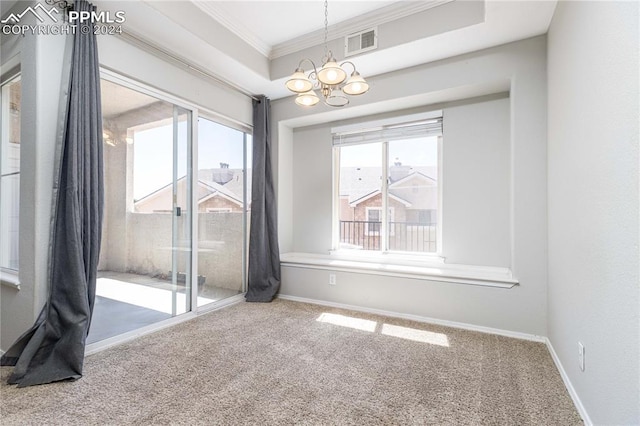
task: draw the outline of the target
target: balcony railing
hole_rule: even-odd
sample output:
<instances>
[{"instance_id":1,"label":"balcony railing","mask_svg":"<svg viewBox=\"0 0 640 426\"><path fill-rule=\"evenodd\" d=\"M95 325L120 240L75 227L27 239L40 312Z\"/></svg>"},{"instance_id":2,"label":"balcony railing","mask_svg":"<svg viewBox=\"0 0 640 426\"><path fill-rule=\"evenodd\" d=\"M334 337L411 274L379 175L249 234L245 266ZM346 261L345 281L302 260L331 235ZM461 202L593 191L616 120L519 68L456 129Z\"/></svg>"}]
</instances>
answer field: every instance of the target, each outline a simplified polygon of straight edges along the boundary
<instances>
[{"instance_id":1,"label":"balcony railing","mask_svg":"<svg viewBox=\"0 0 640 426\"><path fill-rule=\"evenodd\" d=\"M389 250L396 251L423 252L435 252L437 249L437 238L436 223L389 222ZM340 242L341 248L348 248L366 250L380 250L382 223L373 221L340 221Z\"/></svg>"}]
</instances>

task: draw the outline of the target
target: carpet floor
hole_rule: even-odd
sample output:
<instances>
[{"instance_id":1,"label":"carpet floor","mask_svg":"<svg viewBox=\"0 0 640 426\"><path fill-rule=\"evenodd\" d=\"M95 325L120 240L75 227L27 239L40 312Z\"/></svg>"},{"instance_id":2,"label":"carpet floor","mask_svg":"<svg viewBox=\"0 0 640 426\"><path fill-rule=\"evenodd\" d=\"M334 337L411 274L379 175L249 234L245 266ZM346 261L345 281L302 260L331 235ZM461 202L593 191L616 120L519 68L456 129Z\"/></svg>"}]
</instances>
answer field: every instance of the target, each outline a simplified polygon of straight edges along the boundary
<instances>
[{"instance_id":1,"label":"carpet floor","mask_svg":"<svg viewBox=\"0 0 640 426\"><path fill-rule=\"evenodd\" d=\"M162 425L166 424L259 425L459 425L463 424L520 425L577 425L582 423L544 344L487 334L283 300L276 300L271 304L240 303L86 357L83 378L74 382L65 382L19 389L5 384L12 368L3 366L0 371L1 420L2 426L31 424L90 425Z\"/></svg>"}]
</instances>

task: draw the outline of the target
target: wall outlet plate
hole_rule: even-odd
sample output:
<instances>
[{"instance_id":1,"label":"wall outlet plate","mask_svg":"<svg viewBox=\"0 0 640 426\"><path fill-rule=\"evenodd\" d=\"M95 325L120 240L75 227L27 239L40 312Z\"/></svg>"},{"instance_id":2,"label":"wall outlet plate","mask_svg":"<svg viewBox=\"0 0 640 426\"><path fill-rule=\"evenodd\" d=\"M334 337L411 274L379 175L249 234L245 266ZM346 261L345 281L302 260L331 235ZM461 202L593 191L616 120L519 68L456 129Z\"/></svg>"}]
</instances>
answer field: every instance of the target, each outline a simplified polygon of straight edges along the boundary
<instances>
[{"instance_id":1,"label":"wall outlet plate","mask_svg":"<svg viewBox=\"0 0 640 426\"><path fill-rule=\"evenodd\" d=\"M330 273L329 276L329 285L336 285L336 274L332 273Z\"/></svg>"},{"instance_id":2,"label":"wall outlet plate","mask_svg":"<svg viewBox=\"0 0 640 426\"><path fill-rule=\"evenodd\" d=\"M581 371L585 371L585 350L584 345L580 342L578 342L578 363Z\"/></svg>"}]
</instances>

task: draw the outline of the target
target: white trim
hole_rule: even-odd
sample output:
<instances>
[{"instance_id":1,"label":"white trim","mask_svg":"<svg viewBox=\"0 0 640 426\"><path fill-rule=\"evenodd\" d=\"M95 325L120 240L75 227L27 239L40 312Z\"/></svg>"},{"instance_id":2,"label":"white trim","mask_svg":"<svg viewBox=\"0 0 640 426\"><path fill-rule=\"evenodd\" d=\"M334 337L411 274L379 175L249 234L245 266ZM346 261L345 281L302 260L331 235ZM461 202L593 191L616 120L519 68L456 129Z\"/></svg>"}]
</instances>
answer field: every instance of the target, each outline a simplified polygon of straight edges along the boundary
<instances>
[{"instance_id":1,"label":"white trim","mask_svg":"<svg viewBox=\"0 0 640 426\"><path fill-rule=\"evenodd\" d=\"M559 372L566 388L575 406L585 425L589 426L594 425L590 418L587 411L572 384L551 342L548 337L545 337L545 342L553 360L555 365Z\"/></svg>"},{"instance_id":2,"label":"white trim","mask_svg":"<svg viewBox=\"0 0 640 426\"><path fill-rule=\"evenodd\" d=\"M536 342L543 343L547 341L546 337L537 335L476 325L467 323L458 322L396 312L340 303L281 294L277 294L279 299L330 307L349 310L394 318L404 319L424 323L431 324L496 335Z\"/></svg>"},{"instance_id":3,"label":"white trim","mask_svg":"<svg viewBox=\"0 0 640 426\"><path fill-rule=\"evenodd\" d=\"M432 256L424 256L422 261L417 261L418 257L407 257L400 255L381 253L377 256L350 256L342 253L323 255L307 253L287 253L281 254L281 265L285 267L293 267L307 269L315 269L337 271L406 278L494 287L509 289L519 284L518 280L512 276L511 270L507 268L452 264L447 264L440 262Z\"/></svg>"},{"instance_id":4,"label":"white trim","mask_svg":"<svg viewBox=\"0 0 640 426\"><path fill-rule=\"evenodd\" d=\"M382 152L382 165L381 194L382 208L380 212L381 226L380 233L380 249L384 252L389 251L389 240L390 234L389 229L389 225L393 220L389 206L389 198L390 194L388 189L390 172L389 171L389 141L385 141L381 144ZM369 235L369 224L367 224L366 235ZM369 211L367 211L365 218L368 220Z\"/></svg>"},{"instance_id":5,"label":"white trim","mask_svg":"<svg viewBox=\"0 0 640 426\"><path fill-rule=\"evenodd\" d=\"M20 290L19 271L9 269L5 268L0 268L0 283L5 286Z\"/></svg>"},{"instance_id":6,"label":"white trim","mask_svg":"<svg viewBox=\"0 0 640 426\"><path fill-rule=\"evenodd\" d=\"M194 107L191 117L191 138L190 143L191 152L189 168L191 187L187 195L191 205L189 215L191 236L190 241L191 245L190 270L190 276L191 280L190 289L190 301L189 306L192 312L198 312L197 304L198 292L198 284L199 246L199 204L198 195L201 182L198 178L199 172L198 168L199 142L199 126L200 110Z\"/></svg>"},{"instance_id":7,"label":"white trim","mask_svg":"<svg viewBox=\"0 0 640 426\"><path fill-rule=\"evenodd\" d=\"M205 314L222 309L224 308L244 301L245 293L239 293L239 294L232 296L210 303L198 307L197 315L199 316Z\"/></svg>"},{"instance_id":8,"label":"white trim","mask_svg":"<svg viewBox=\"0 0 640 426\"><path fill-rule=\"evenodd\" d=\"M340 209L341 205L340 186L340 147L334 146L332 150L332 161L333 165L332 174L332 249L337 250L340 246ZM348 204L348 196L347 199Z\"/></svg>"},{"instance_id":9,"label":"white trim","mask_svg":"<svg viewBox=\"0 0 640 426\"><path fill-rule=\"evenodd\" d=\"M20 209L20 194L21 150L21 135L16 143L11 141L11 93L11 85L23 81L19 71L6 79L0 85L0 117L2 121L0 140L0 174L8 173L4 178L9 178L9 173L16 173L18 177L18 186L13 186L7 191L6 206L0 200L0 234L6 232L10 234L8 238L4 238L0 243L0 264L5 264L5 268L0 266L0 281L6 286L19 289L20 285L18 277L18 271L10 269L13 250L17 251L18 268L20 257L20 237L19 224L15 220L14 211L17 215L19 223ZM18 128L22 126L22 95L18 107ZM15 230L15 224L18 224L17 234L11 235L11 230ZM8 216L6 221L1 219L5 214ZM6 165L9 170L4 170ZM0 181L5 180L0 177ZM15 194L13 190L18 190Z\"/></svg>"},{"instance_id":10,"label":"white trim","mask_svg":"<svg viewBox=\"0 0 640 426\"><path fill-rule=\"evenodd\" d=\"M192 3L223 26L236 35L245 42L255 49L265 57L269 57L272 48L269 44L265 42L236 18L220 7L217 2L205 1L199 1L197 0Z\"/></svg>"},{"instance_id":11,"label":"white trim","mask_svg":"<svg viewBox=\"0 0 640 426\"><path fill-rule=\"evenodd\" d=\"M443 253L443 210L443 192L444 194L443 185L444 184L443 177L444 176L443 169L443 135L438 136L437 147L438 162L437 169L437 185L438 191L436 229L436 254L441 257ZM444 115L443 117L443 127L444 125Z\"/></svg>"},{"instance_id":12,"label":"white trim","mask_svg":"<svg viewBox=\"0 0 640 426\"><path fill-rule=\"evenodd\" d=\"M340 39L362 30L363 28L368 29L390 22L451 2L452 0L429 0L431 1L409 2L397 2L385 7L380 8L351 19L332 25L328 27L329 32L332 36L329 42ZM287 55L308 48L324 44L324 29L319 29L288 41L277 44L273 46L269 55L270 60ZM345 42L340 40L341 45ZM242 38L241 33L237 35Z\"/></svg>"}]
</instances>

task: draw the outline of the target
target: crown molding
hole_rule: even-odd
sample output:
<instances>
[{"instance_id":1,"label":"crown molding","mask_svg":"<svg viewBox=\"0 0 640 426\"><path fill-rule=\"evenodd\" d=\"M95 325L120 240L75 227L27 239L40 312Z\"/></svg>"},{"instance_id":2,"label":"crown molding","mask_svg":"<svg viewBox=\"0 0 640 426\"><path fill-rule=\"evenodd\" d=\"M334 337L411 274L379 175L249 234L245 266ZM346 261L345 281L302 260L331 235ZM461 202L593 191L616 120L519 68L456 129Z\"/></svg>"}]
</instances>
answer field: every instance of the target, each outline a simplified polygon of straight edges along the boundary
<instances>
[{"instance_id":1,"label":"crown molding","mask_svg":"<svg viewBox=\"0 0 640 426\"><path fill-rule=\"evenodd\" d=\"M332 40L338 39L362 30L380 25L415 14L444 4L449 3L456 0L430 0L424 1L398 2L382 8L377 9L357 17L329 26L329 31ZM288 41L274 45L268 55L269 59L273 59L315 46L320 45L324 42L324 29L320 29Z\"/></svg>"},{"instance_id":2,"label":"crown molding","mask_svg":"<svg viewBox=\"0 0 640 426\"><path fill-rule=\"evenodd\" d=\"M248 28L220 7L217 2L198 0L192 0L193 4L243 40L244 41L266 57L269 57L272 47L265 42Z\"/></svg>"}]
</instances>

